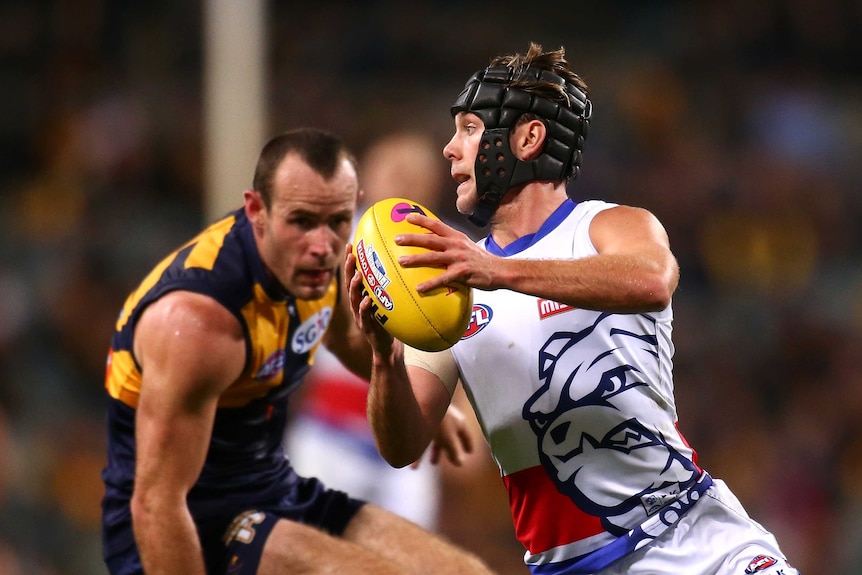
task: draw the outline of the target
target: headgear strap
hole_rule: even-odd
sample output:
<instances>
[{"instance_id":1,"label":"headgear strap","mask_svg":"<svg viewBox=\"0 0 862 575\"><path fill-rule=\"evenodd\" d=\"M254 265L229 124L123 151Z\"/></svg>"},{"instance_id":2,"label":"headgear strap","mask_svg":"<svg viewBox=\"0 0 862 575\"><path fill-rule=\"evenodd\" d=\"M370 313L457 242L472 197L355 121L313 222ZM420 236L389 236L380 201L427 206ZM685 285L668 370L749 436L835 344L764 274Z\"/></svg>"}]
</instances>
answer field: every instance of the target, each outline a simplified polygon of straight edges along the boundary
<instances>
[{"instance_id":1,"label":"headgear strap","mask_svg":"<svg viewBox=\"0 0 862 575\"><path fill-rule=\"evenodd\" d=\"M479 202L475 211L468 219L480 228L487 225L507 191L513 186L537 180L562 180L578 176L584 141L587 134L592 110L591 102L583 90L551 71L531 68L511 68L507 66L493 66L477 72L469 79L451 109L453 117L459 112L468 111L475 113L483 120L485 126L475 164L475 173ZM547 137L542 153L534 160L526 162L517 159L511 150L509 142L510 131L524 112L535 114L547 127ZM564 87L568 102L567 106L512 86L512 82L525 80L555 83Z\"/></svg>"}]
</instances>

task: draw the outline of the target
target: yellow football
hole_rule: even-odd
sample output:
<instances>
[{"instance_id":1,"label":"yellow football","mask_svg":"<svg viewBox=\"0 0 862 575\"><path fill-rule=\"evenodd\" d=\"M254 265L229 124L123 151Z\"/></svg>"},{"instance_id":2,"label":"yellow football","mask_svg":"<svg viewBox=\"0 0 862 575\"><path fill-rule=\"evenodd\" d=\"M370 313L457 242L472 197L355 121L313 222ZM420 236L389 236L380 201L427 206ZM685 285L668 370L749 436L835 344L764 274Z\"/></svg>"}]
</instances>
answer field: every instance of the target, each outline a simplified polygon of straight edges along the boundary
<instances>
[{"instance_id":1,"label":"yellow football","mask_svg":"<svg viewBox=\"0 0 862 575\"><path fill-rule=\"evenodd\" d=\"M415 290L417 285L440 274L442 269L433 267L403 267L397 262L400 256L429 251L415 246L399 246L393 241L396 235L404 233L431 233L426 229L406 221L407 214L415 212L438 219L429 209L415 202L401 198L390 198L374 203L360 218L354 235L353 250L365 289L371 298L375 317L390 334L410 346L427 351L438 351L447 349L456 343L464 334L472 313L472 290L465 285L444 286L422 294Z\"/></svg>"}]
</instances>

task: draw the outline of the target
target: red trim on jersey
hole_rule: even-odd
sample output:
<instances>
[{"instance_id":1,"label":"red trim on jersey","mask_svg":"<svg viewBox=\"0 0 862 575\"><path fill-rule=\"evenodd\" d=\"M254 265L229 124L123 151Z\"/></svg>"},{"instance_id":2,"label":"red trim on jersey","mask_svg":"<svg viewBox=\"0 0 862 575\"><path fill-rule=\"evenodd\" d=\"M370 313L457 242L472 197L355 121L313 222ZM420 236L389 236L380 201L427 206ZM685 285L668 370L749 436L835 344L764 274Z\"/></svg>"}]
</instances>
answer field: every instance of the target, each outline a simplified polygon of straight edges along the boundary
<instances>
[{"instance_id":1,"label":"red trim on jersey","mask_svg":"<svg viewBox=\"0 0 862 575\"><path fill-rule=\"evenodd\" d=\"M702 473L703 471L698 464L698 455L696 451L692 447L682 433L679 428L679 422L675 422L675 427L680 438L684 445L691 450L691 459L698 471Z\"/></svg>"},{"instance_id":2,"label":"red trim on jersey","mask_svg":"<svg viewBox=\"0 0 862 575\"><path fill-rule=\"evenodd\" d=\"M578 541L604 532L599 518L587 514L577 507L569 497L559 492L553 481L541 465L519 471L502 478L509 493L510 506L517 538L531 554L543 552L558 546Z\"/></svg>"}]
</instances>

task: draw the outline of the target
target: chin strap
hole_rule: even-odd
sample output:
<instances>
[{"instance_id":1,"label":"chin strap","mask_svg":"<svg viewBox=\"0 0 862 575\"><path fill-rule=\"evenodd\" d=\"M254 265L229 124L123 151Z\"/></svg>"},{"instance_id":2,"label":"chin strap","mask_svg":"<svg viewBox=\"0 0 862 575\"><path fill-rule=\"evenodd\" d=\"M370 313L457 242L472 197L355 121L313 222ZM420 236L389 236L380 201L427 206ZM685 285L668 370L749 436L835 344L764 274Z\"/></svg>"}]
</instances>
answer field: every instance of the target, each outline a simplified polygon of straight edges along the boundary
<instances>
[{"instance_id":1,"label":"chin strap","mask_svg":"<svg viewBox=\"0 0 862 575\"><path fill-rule=\"evenodd\" d=\"M511 184L512 177L517 160L511 150L509 143L509 128L493 128L484 130L479 146L475 167L478 202L474 212L467 218L470 222L479 227L487 226Z\"/></svg>"},{"instance_id":2,"label":"chin strap","mask_svg":"<svg viewBox=\"0 0 862 575\"><path fill-rule=\"evenodd\" d=\"M502 199L502 195L496 191L491 192L487 192L481 196L473 213L466 218L477 227L483 228L487 226L499 206Z\"/></svg>"},{"instance_id":3,"label":"chin strap","mask_svg":"<svg viewBox=\"0 0 862 575\"><path fill-rule=\"evenodd\" d=\"M478 205L468 221L480 227L487 225L506 193L514 186L537 180L564 180L578 175L584 140L587 134L592 108L588 95L578 87L551 71L527 68L515 70L505 66L493 66L477 72L470 78L451 109L452 116L462 111L470 111L482 118L485 127L475 165L475 176ZM509 147L509 133L523 113L534 113L547 127L547 137L542 153L534 160L528 162L518 161ZM567 99L566 104L542 98L510 84L526 78L539 82L551 82L564 87Z\"/></svg>"}]
</instances>

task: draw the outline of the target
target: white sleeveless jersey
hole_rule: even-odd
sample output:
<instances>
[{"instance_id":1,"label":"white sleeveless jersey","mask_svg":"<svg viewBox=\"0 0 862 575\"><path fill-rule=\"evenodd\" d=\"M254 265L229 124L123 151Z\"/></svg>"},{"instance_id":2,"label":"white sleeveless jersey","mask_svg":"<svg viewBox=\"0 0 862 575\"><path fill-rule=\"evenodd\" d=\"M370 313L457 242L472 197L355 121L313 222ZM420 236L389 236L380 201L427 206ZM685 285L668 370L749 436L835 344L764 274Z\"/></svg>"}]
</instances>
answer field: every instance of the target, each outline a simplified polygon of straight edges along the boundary
<instances>
[{"instance_id":1,"label":"white sleeveless jersey","mask_svg":"<svg viewBox=\"0 0 862 575\"><path fill-rule=\"evenodd\" d=\"M461 378L506 484L517 537L527 550L525 560L535 574L592 573L657 536L706 489L709 478L696 466L694 453L677 431L672 376L671 307L657 313L613 314L577 309L548 300L507 290L474 291L474 314L465 336L451 350ZM576 259L597 255L588 231L594 215L616 205L594 200L577 204L567 200L534 236L520 239L503 250L479 241L485 249L513 259Z\"/></svg>"}]
</instances>

